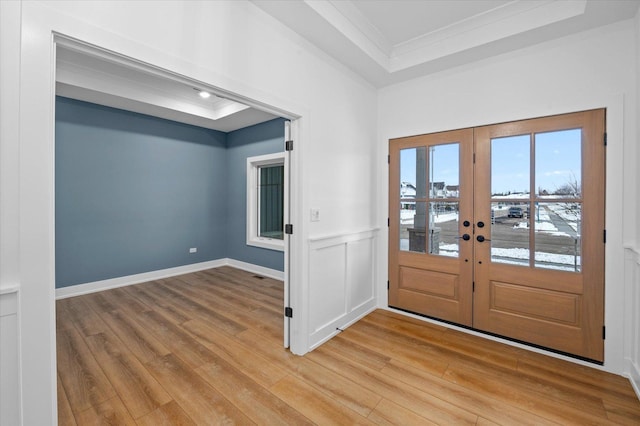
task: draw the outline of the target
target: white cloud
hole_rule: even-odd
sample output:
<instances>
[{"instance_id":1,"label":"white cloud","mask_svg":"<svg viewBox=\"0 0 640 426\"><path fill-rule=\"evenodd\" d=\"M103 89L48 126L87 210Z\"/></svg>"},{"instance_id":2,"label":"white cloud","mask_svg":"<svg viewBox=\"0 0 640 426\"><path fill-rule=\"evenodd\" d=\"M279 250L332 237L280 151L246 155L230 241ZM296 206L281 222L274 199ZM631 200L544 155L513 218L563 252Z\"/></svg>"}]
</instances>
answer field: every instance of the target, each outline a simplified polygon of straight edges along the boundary
<instances>
[{"instance_id":1,"label":"white cloud","mask_svg":"<svg viewBox=\"0 0 640 426\"><path fill-rule=\"evenodd\" d=\"M556 170L554 171L546 172L545 171L544 176L554 176L571 174L571 171L563 170Z\"/></svg>"}]
</instances>

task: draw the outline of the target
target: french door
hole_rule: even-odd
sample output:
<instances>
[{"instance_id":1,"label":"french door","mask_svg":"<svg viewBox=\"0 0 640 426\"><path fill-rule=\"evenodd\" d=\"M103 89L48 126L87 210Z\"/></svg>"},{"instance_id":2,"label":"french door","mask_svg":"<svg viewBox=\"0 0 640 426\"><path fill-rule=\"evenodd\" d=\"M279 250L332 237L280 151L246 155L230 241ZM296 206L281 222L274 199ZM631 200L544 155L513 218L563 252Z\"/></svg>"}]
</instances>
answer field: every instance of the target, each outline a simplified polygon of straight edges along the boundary
<instances>
[{"instance_id":1,"label":"french door","mask_svg":"<svg viewBox=\"0 0 640 426\"><path fill-rule=\"evenodd\" d=\"M583 112L390 140L389 306L551 349L598 362L603 362L604 242L605 110Z\"/></svg>"}]
</instances>

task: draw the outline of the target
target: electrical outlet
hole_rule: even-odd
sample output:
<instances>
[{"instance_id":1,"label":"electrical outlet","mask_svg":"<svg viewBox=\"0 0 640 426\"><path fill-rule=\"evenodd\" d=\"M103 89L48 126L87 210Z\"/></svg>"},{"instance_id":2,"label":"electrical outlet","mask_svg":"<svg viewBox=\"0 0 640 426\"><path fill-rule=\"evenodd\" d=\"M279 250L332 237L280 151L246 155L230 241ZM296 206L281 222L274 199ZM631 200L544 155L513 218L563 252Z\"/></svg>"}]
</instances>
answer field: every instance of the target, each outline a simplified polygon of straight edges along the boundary
<instances>
[{"instance_id":1,"label":"electrical outlet","mask_svg":"<svg viewBox=\"0 0 640 426\"><path fill-rule=\"evenodd\" d=\"M320 213L319 209L311 209L310 212L310 219L313 223L314 222L320 221Z\"/></svg>"},{"instance_id":2,"label":"electrical outlet","mask_svg":"<svg viewBox=\"0 0 640 426\"><path fill-rule=\"evenodd\" d=\"M197 252L197 248L190 248L189 251L189 253L195 253Z\"/></svg>"}]
</instances>

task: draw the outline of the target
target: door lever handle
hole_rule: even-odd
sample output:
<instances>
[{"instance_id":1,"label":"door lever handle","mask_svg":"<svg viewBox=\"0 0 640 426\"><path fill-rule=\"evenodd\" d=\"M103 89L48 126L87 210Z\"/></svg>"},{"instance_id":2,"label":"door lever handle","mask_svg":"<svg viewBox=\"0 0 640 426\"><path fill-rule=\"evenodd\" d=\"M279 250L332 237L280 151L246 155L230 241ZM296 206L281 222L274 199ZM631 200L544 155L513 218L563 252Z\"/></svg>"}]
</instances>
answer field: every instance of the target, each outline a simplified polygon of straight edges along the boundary
<instances>
[{"instance_id":1,"label":"door lever handle","mask_svg":"<svg viewBox=\"0 0 640 426\"><path fill-rule=\"evenodd\" d=\"M461 236L456 238L460 239L464 239L462 240L467 241L471 239L470 235L468 234L464 234Z\"/></svg>"},{"instance_id":2,"label":"door lever handle","mask_svg":"<svg viewBox=\"0 0 640 426\"><path fill-rule=\"evenodd\" d=\"M476 238L477 241L483 243L481 242L487 241L491 241L490 239L486 239L483 235L478 235Z\"/></svg>"}]
</instances>

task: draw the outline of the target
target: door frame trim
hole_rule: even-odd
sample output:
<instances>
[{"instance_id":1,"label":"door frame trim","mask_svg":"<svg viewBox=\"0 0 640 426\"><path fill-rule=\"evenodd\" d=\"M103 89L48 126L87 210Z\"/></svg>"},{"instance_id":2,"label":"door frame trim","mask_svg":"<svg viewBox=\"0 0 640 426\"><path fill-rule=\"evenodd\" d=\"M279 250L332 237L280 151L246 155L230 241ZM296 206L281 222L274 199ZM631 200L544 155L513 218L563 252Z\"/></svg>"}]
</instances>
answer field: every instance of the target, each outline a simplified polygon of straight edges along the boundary
<instances>
[{"instance_id":1,"label":"door frame trim","mask_svg":"<svg viewBox=\"0 0 640 426\"><path fill-rule=\"evenodd\" d=\"M622 190L624 180L623 165L628 165L635 159L624 156L623 149L625 114L625 97L623 93L615 93L563 98L562 102L552 103L538 102L528 106L528 113L524 116L521 110L484 116L490 118L480 122L461 117L460 128L484 126L488 122L498 123L600 108L607 108L606 130L608 138L606 165L606 192L605 207L607 235L607 243L605 249L605 324L608 328L605 343L605 362L602 366L537 348L520 344L445 323L447 327L556 358L628 377L630 373L628 362L630 348L625 346L625 324L629 324L628 313L632 306L632 301L624 297L628 292L627 288L632 285L629 278L624 274L624 252L623 223L629 223L628 213L621 221L617 215L607 214L612 211L626 211L625 206L632 206L635 201L629 202L625 201ZM388 204L388 140L418 134L434 133L446 130L438 127L438 122L426 121L410 128L410 133L394 134L382 131L379 135L378 163L381 170L379 174L379 227L385 226L389 209ZM382 233L379 240L378 274L380 278L377 287L379 309L388 309L387 285L388 265L388 233ZM395 312L428 322L444 325L439 321L431 320L417 315L393 310Z\"/></svg>"}]
</instances>

